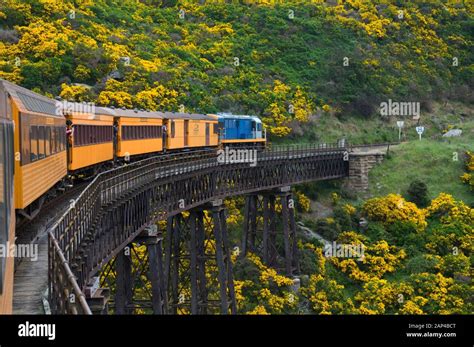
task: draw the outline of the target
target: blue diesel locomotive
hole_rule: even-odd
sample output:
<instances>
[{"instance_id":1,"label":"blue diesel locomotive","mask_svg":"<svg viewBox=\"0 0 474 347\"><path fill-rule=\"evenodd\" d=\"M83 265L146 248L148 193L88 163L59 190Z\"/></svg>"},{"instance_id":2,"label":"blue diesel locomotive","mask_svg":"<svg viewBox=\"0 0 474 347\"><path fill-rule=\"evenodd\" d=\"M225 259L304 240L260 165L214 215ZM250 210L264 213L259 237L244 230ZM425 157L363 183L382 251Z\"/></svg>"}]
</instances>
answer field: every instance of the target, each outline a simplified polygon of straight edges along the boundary
<instances>
[{"instance_id":1,"label":"blue diesel locomotive","mask_svg":"<svg viewBox=\"0 0 474 347\"><path fill-rule=\"evenodd\" d=\"M265 147L266 139L266 132L260 119L256 116L242 115L236 115L225 113L217 113L219 125L221 142L224 146L235 147L249 146L261 148Z\"/></svg>"}]
</instances>

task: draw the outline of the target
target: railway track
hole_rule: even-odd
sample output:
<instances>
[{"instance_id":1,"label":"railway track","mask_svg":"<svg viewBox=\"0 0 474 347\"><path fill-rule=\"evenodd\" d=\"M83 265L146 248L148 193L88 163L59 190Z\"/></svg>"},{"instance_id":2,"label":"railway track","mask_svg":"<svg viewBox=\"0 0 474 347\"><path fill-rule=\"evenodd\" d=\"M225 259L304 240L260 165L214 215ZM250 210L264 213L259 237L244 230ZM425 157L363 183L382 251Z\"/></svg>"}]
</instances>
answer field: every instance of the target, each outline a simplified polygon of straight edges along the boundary
<instances>
[{"instance_id":1,"label":"railway track","mask_svg":"<svg viewBox=\"0 0 474 347\"><path fill-rule=\"evenodd\" d=\"M63 193L51 199L44 203L38 216L31 220L24 220L16 225L16 244L34 243L38 241L41 236L46 235L47 230L53 225L55 220L70 207L70 201L78 197L82 191L86 188L89 182L80 182L73 187L67 190ZM16 258L16 265L20 262L22 258Z\"/></svg>"}]
</instances>

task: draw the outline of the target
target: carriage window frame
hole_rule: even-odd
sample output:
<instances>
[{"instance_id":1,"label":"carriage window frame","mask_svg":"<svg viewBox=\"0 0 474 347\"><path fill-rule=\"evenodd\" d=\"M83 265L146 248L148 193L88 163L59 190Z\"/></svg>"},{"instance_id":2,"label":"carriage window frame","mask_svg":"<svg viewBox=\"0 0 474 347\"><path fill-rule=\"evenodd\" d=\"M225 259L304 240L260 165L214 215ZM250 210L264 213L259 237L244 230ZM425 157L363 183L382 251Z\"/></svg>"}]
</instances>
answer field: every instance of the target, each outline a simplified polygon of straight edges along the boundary
<instances>
[{"instance_id":1,"label":"carriage window frame","mask_svg":"<svg viewBox=\"0 0 474 347\"><path fill-rule=\"evenodd\" d=\"M113 141L113 125L90 125L78 124L74 126L74 147L88 146L108 143ZM65 142L66 138L61 136L61 142ZM122 136L125 134L122 132Z\"/></svg>"}]
</instances>

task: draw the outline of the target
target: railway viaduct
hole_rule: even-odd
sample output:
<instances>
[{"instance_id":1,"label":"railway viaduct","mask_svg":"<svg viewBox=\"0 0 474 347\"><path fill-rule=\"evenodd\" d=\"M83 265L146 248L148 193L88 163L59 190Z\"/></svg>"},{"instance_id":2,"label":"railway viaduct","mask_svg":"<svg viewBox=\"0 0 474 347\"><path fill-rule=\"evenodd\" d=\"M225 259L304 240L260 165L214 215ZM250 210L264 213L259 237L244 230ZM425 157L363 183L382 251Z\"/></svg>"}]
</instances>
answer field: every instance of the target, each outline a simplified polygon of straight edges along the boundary
<instances>
[{"instance_id":1,"label":"railway viaduct","mask_svg":"<svg viewBox=\"0 0 474 347\"><path fill-rule=\"evenodd\" d=\"M327 144L275 148L259 153L255 164L217 161L215 152L192 152L181 154L171 154L151 158L99 174L81 193L48 232L47 256L42 257L48 274L47 288L49 308L53 314L106 314L112 301L115 314L129 314L139 307L149 308L154 314L171 314L185 311L194 314L218 313L225 314L237 313L231 257L235 250L231 248L226 222L226 211L223 198L245 195L244 225L239 257L251 252L259 254L264 262L289 276L298 276L299 268L294 209L291 185L320 180L343 179L348 190L367 191L369 170L381 160L388 149L388 145L353 147ZM135 299L135 284L146 277L150 288L146 302ZM206 267L211 265L217 270L217 292L210 295L210 286L206 277ZM131 254L137 251L136 244L146 246L145 254L138 255L139 265L132 263ZM108 273L114 276L114 295L110 295L107 280ZM277 238L284 241L277 244Z\"/></svg>"}]
</instances>

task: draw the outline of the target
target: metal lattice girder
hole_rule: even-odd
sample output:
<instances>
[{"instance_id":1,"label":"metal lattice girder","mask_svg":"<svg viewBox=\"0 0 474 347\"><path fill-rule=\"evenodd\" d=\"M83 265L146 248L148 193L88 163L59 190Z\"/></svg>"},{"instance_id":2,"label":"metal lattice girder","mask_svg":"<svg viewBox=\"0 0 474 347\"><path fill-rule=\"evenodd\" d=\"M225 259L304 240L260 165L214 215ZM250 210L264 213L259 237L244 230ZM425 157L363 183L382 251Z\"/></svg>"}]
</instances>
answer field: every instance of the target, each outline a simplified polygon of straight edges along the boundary
<instances>
[{"instance_id":1,"label":"metal lattice girder","mask_svg":"<svg viewBox=\"0 0 474 347\"><path fill-rule=\"evenodd\" d=\"M285 187L278 190L266 191L259 194L250 194L246 196L244 223L242 246L242 256L246 255L248 251L262 255L263 262L273 267L279 267L279 259L283 259L284 265L284 271L289 275L299 271L298 253L297 246L295 218L294 214L295 210L294 202L289 187ZM281 234L283 242L283 250L277 243L277 236ZM276 208L277 197L281 207L281 213L277 213Z\"/></svg>"},{"instance_id":2,"label":"metal lattice girder","mask_svg":"<svg viewBox=\"0 0 474 347\"><path fill-rule=\"evenodd\" d=\"M205 314L211 311L215 312L214 307L220 307L220 314L236 313L236 305L230 252L226 226L225 211L222 206L204 206L190 211L188 217L181 214L176 215L168 219L166 247L165 273L166 281L171 291L170 305L173 314L187 312L194 314ZM206 270L210 266L217 268L217 279L219 286L219 292L214 294L214 298L209 299L211 286L208 282Z\"/></svg>"}]
</instances>

